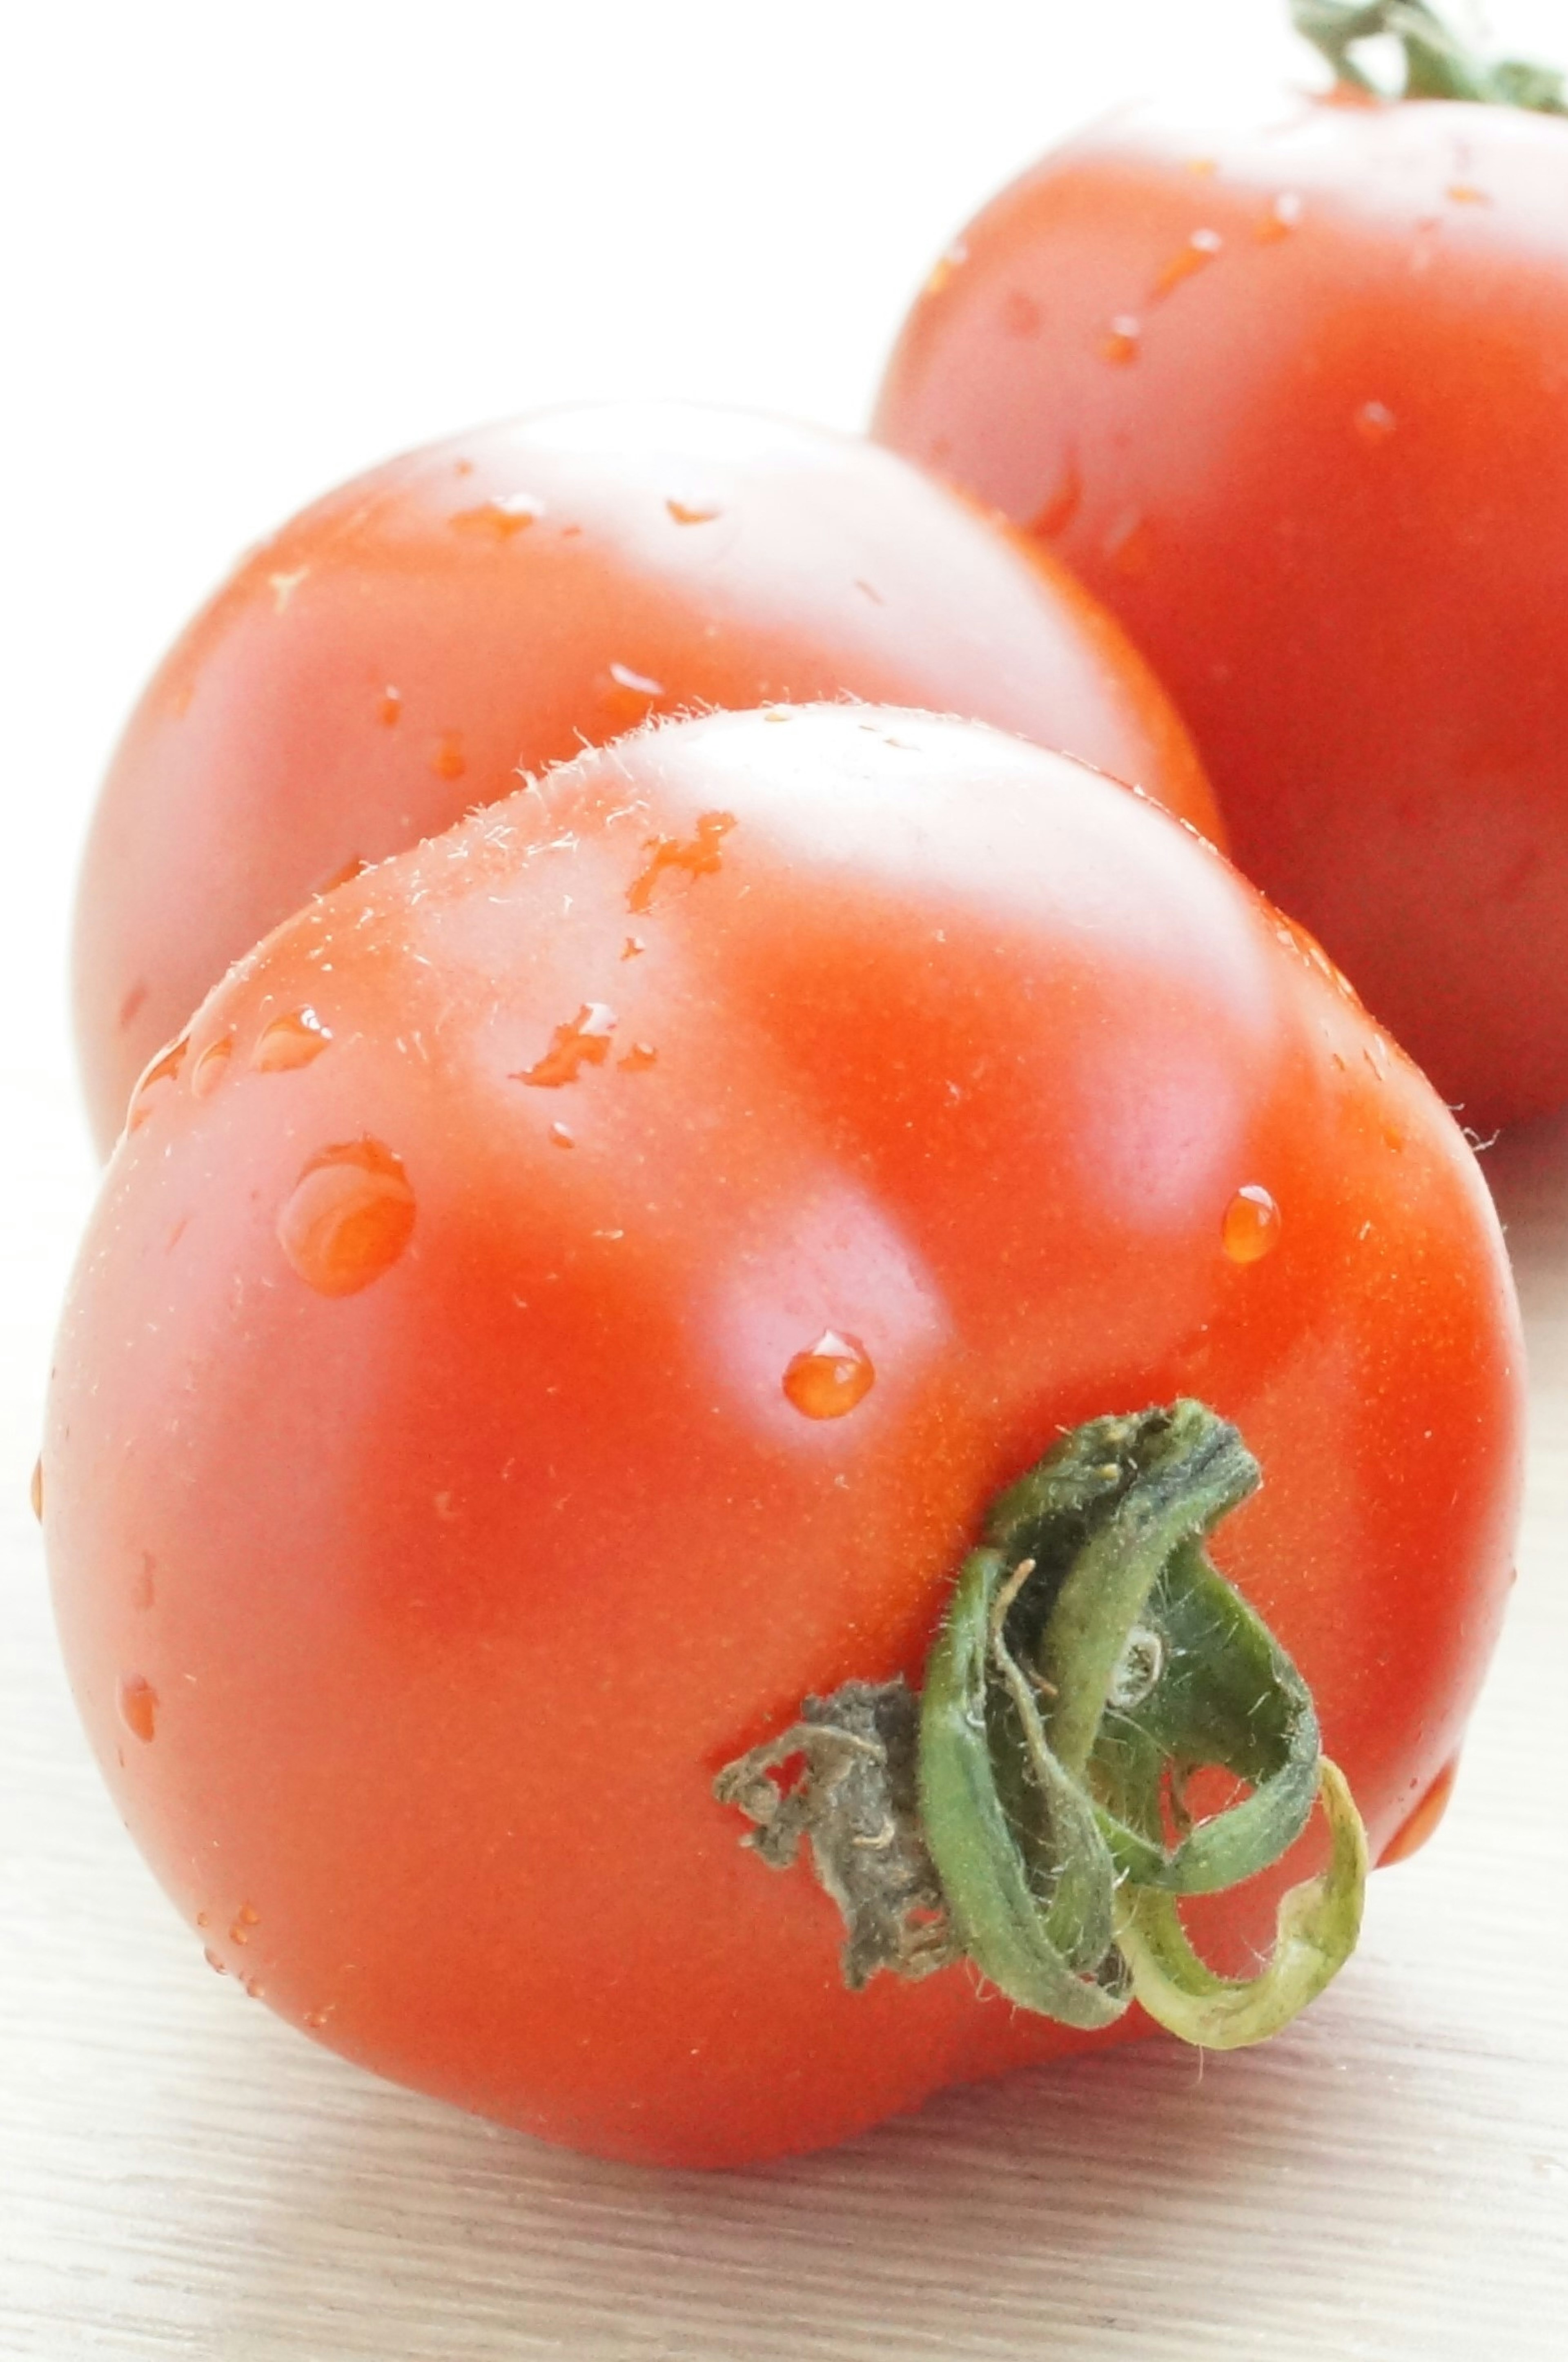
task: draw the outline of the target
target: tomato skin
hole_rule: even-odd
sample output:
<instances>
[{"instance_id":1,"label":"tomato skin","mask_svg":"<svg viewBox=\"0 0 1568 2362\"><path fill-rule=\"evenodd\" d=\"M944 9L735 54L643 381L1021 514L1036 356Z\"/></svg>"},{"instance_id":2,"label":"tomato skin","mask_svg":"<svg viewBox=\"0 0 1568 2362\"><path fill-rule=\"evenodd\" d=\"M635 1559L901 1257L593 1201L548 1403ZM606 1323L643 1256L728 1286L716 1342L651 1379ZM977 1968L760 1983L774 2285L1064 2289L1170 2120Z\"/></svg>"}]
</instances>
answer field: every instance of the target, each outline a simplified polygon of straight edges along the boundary
<instances>
[{"instance_id":1,"label":"tomato skin","mask_svg":"<svg viewBox=\"0 0 1568 2362\"><path fill-rule=\"evenodd\" d=\"M1208 765L1241 866L1315 932L1376 1011L1474 1124L1521 1118L1568 1099L1568 758L1560 715L1568 640L1568 125L1508 108L1430 102L1376 105L1300 100L1224 126L1172 112L1129 111L1047 157L977 216L907 322L879 397L878 434L1034 528L1121 618L1176 699Z\"/></svg>"},{"instance_id":2,"label":"tomato skin","mask_svg":"<svg viewBox=\"0 0 1568 2362\"><path fill-rule=\"evenodd\" d=\"M637 2160L726 2165L834 2141L950 2081L1081 2047L1085 2038L988 2003L966 1970L844 1991L834 1911L806 1871L767 1872L711 1794L716 1770L846 1678L913 1677L987 1498L1075 1421L1107 1408L1198 1393L1240 1424L1266 1468L1264 1491L1220 1530L1215 1553L1298 1661L1378 1847L1452 1756L1506 1596L1521 1452L1519 1340L1505 1253L1478 1169L1448 1114L1301 937L1190 832L1077 765L969 724L835 707L712 717L624 740L324 898L272 935L209 997L171 1070L145 1087L107 1175L63 1316L45 1442L47 1540L65 1652L86 1727L127 1826L218 1961L350 2058L547 2137ZM299 1199L360 1156L377 1208L406 1187L410 1224L341 1233L326 1264ZM802 1416L784 1381L827 1330L875 1367L841 1418ZM1221 1960L1264 1948L1295 1858L1199 1914ZM610 1049L563 1083L527 1082L578 1015ZM283 1069L256 1046L306 1005L326 1046ZM1267 1191L1278 1237L1236 1260L1235 1194Z\"/></svg>"},{"instance_id":3,"label":"tomato skin","mask_svg":"<svg viewBox=\"0 0 1568 2362\"><path fill-rule=\"evenodd\" d=\"M845 694L967 714L1082 756L1218 835L1214 802L1169 703L1118 628L1060 566L872 444L767 418L668 404L570 409L478 431L403 457L330 494L247 559L172 650L131 720L105 784L85 861L75 933L77 1035L94 1133L106 1153L138 1075L235 957L354 863L376 861L515 789L518 777L620 734L653 713Z\"/></svg>"}]
</instances>

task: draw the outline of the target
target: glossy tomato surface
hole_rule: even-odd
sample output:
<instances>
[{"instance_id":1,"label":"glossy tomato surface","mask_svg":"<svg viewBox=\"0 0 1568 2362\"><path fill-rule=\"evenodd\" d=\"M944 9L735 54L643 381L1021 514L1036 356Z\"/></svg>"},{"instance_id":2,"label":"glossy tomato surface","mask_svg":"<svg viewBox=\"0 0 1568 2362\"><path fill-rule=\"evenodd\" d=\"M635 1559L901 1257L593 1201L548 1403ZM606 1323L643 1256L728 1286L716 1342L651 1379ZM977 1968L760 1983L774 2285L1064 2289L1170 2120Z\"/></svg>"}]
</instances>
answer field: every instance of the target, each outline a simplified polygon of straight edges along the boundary
<instances>
[{"instance_id":1,"label":"glossy tomato surface","mask_svg":"<svg viewBox=\"0 0 1568 2362\"><path fill-rule=\"evenodd\" d=\"M765 1870L711 1791L716 1771L846 1678L914 1677L987 1499L1081 1418L1192 1393L1238 1421L1266 1472L1262 1493L1220 1529L1215 1551L1300 1663L1377 1847L1390 1840L1452 1758L1507 1589L1519 1459L1519 1341L1500 1236L1473 1157L1445 1110L1301 937L1191 832L1081 767L995 733L916 714L820 706L679 723L616 744L312 904L227 977L140 1092L107 1177L64 1314L43 1461L44 1518L61 1632L81 1708L120 1811L214 1960L350 2058L547 2137L631 2158L725 2164L832 2141L943 2085L1084 2041L987 1999L967 1970L844 1989L835 1911L806 1870ZM1237 1967L1268 1945L1275 1896L1295 1862L1207 1906L1204 1941Z\"/></svg>"},{"instance_id":2,"label":"glossy tomato surface","mask_svg":"<svg viewBox=\"0 0 1568 2362\"><path fill-rule=\"evenodd\" d=\"M1090 760L1216 833L1214 804L1173 711L1117 627L1059 566L876 446L785 422L695 407L605 405L492 426L401 458L329 495L249 557L173 649L131 721L105 782L83 877L76 933L77 1032L94 1131L105 1149L122 1124L131 1085L230 963L317 890L516 789L518 776L618 735L654 713L851 694L977 717Z\"/></svg>"},{"instance_id":3,"label":"glossy tomato surface","mask_svg":"<svg viewBox=\"0 0 1568 2362\"><path fill-rule=\"evenodd\" d=\"M1523 1116L1568 1099L1568 752L1562 714L1568 630L1568 123L1500 107L1433 102L1375 105L1299 99L1220 124L1193 113L1127 112L1048 157L980 214L936 271L906 326L880 395L878 432L1032 527L1112 607L1154 664L1195 733L1242 867L1315 931L1385 1021L1474 1123Z\"/></svg>"}]
</instances>

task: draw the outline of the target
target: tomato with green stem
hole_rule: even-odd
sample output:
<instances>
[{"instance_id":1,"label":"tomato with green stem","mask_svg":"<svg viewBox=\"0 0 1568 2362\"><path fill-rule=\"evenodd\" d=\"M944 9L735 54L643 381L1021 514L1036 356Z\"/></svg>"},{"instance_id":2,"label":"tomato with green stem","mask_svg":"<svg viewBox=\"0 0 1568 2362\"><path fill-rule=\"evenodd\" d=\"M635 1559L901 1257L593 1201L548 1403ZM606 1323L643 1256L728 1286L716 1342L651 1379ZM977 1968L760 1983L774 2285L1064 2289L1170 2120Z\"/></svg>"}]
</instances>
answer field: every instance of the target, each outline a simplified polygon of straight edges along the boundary
<instances>
[{"instance_id":1,"label":"tomato with green stem","mask_svg":"<svg viewBox=\"0 0 1568 2362\"><path fill-rule=\"evenodd\" d=\"M1118 614L1174 696L1203 754L1241 866L1314 932L1449 1099L1479 1126L1541 1112L1568 1095L1568 752L1560 712L1568 664L1568 147L1559 78L1518 65L1486 69L1410 0L1297 0L1296 17L1333 58L1340 79L1327 97L1268 98L1238 116L1173 105L1117 114L1046 157L979 214L938 268L906 324L880 392L877 432L1031 527ZM1397 33L1409 56L1409 97L1379 99L1355 64L1364 37Z\"/></svg>"},{"instance_id":2,"label":"tomato with green stem","mask_svg":"<svg viewBox=\"0 0 1568 2362\"><path fill-rule=\"evenodd\" d=\"M1394 1844L1453 1759L1506 1595L1520 1468L1520 1343L1502 1241L1474 1158L1449 1115L1312 944L1186 827L1080 766L977 724L830 705L681 722L621 740L312 903L236 967L139 1087L63 1315L43 1454L46 1539L66 1656L84 1721L123 1817L215 1962L348 2058L552 2139L639 2160L729 2164L836 2140L944 2084L1166 2023L1209 2044L1265 2033L1321 1982L1353 1938L1362 1855Z\"/></svg>"},{"instance_id":3,"label":"tomato with green stem","mask_svg":"<svg viewBox=\"0 0 1568 2362\"><path fill-rule=\"evenodd\" d=\"M247 559L171 652L131 720L105 784L86 855L75 929L77 1034L94 1129L105 1151L120 1127L134 1080L231 962L316 891L517 788L518 776L617 735L654 713L844 694L972 715L1088 759L1216 834L1214 802L1171 706L1119 629L1058 563L875 445L786 422L688 405L610 403L491 426L396 459L318 502Z\"/></svg>"}]
</instances>

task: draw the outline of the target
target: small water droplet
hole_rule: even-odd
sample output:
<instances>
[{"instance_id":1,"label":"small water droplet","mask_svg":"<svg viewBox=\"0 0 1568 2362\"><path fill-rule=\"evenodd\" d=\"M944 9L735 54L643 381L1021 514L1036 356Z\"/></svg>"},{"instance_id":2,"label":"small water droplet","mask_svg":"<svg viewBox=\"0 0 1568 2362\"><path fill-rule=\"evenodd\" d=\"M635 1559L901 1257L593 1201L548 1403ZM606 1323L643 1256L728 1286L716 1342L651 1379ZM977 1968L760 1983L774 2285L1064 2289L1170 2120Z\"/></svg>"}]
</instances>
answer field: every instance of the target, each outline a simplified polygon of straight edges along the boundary
<instances>
[{"instance_id":1,"label":"small water droplet","mask_svg":"<svg viewBox=\"0 0 1568 2362\"><path fill-rule=\"evenodd\" d=\"M681 525L698 525L718 520L723 513L719 505L687 502L674 497L666 500L666 508L674 522Z\"/></svg>"},{"instance_id":2,"label":"small water droplet","mask_svg":"<svg viewBox=\"0 0 1568 2362\"><path fill-rule=\"evenodd\" d=\"M43 1465L40 1454L35 1461L30 1481L29 1495L31 1509L36 1520L41 1525L44 1512L44 1492Z\"/></svg>"},{"instance_id":3,"label":"small water droplet","mask_svg":"<svg viewBox=\"0 0 1568 2362\"><path fill-rule=\"evenodd\" d=\"M356 1293L381 1277L402 1255L415 1225L415 1200L400 1159L381 1142L369 1138L326 1148L306 1164L278 1218L277 1235L286 1258L298 1275L321 1295L335 1297Z\"/></svg>"},{"instance_id":4,"label":"small water droplet","mask_svg":"<svg viewBox=\"0 0 1568 2362\"><path fill-rule=\"evenodd\" d=\"M641 698L652 699L665 694L664 684L653 677L640 673L632 668L617 661L612 661L607 668L610 679L617 687Z\"/></svg>"},{"instance_id":5,"label":"small water droplet","mask_svg":"<svg viewBox=\"0 0 1568 2362\"><path fill-rule=\"evenodd\" d=\"M216 1950L210 1947L204 1948L203 1957L208 1966L220 1976L228 1974L226 1967Z\"/></svg>"},{"instance_id":6,"label":"small water droplet","mask_svg":"<svg viewBox=\"0 0 1568 2362\"><path fill-rule=\"evenodd\" d=\"M249 1937L248 1929L237 1921L228 1930L228 1936L231 1942L243 1946L248 1942Z\"/></svg>"},{"instance_id":7,"label":"small water droplet","mask_svg":"<svg viewBox=\"0 0 1568 2362\"><path fill-rule=\"evenodd\" d=\"M1196 176L1208 177L1213 175L1218 168L1218 160L1211 156L1202 156L1188 160L1187 169Z\"/></svg>"},{"instance_id":8,"label":"small water droplet","mask_svg":"<svg viewBox=\"0 0 1568 2362\"><path fill-rule=\"evenodd\" d=\"M389 683L383 690L379 707L379 720L381 725L389 728L397 726L401 720L403 710L403 699L401 690Z\"/></svg>"},{"instance_id":9,"label":"small water droplet","mask_svg":"<svg viewBox=\"0 0 1568 2362\"><path fill-rule=\"evenodd\" d=\"M204 1909L196 1914L194 1924L198 1930L204 1930L210 1926L211 1913Z\"/></svg>"},{"instance_id":10,"label":"small water droplet","mask_svg":"<svg viewBox=\"0 0 1568 2362\"><path fill-rule=\"evenodd\" d=\"M250 1903L242 1903L237 1915L237 1923L248 1928L258 1925L259 1921L259 1913Z\"/></svg>"},{"instance_id":11,"label":"small water droplet","mask_svg":"<svg viewBox=\"0 0 1568 2362\"><path fill-rule=\"evenodd\" d=\"M147 1065L133 1090L127 1120L127 1132L135 1132L149 1120L155 1103L155 1095L161 1085L171 1082L179 1076L189 1049L189 1037L182 1036L157 1054Z\"/></svg>"},{"instance_id":12,"label":"small water droplet","mask_svg":"<svg viewBox=\"0 0 1568 2362\"><path fill-rule=\"evenodd\" d=\"M148 1611L155 1605L157 1562L154 1555L149 1549L141 1552L141 1562L132 1589L132 1605L139 1611Z\"/></svg>"},{"instance_id":13,"label":"small water droplet","mask_svg":"<svg viewBox=\"0 0 1568 2362\"><path fill-rule=\"evenodd\" d=\"M291 1071L310 1064L329 1046L333 1035L312 1007L305 1005L279 1016L264 1028L252 1049L250 1064L255 1070L267 1073Z\"/></svg>"},{"instance_id":14,"label":"small water droplet","mask_svg":"<svg viewBox=\"0 0 1568 2362\"><path fill-rule=\"evenodd\" d=\"M1375 447L1386 442L1396 431L1397 421L1392 411L1380 401L1373 400L1365 403L1355 412L1353 424L1357 436L1366 444Z\"/></svg>"},{"instance_id":15,"label":"small water droplet","mask_svg":"<svg viewBox=\"0 0 1568 2362\"><path fill-rule=\"evenodd\" d=\"M1137 359L1143 331L1141 321L1134 315L1120 315L1113 317L1100 347L1101 356L1114 364L1129 364Z\"/></svg>"},{"instance_id":16,"label":"small water droplet","mask_svg":"<svg viewBox=\"0 0 1568 2362\"><path fill-rule=\"evenodd\" d=\"M143 980L137 983L127 992L120 1005L116 1019L117 1029L122 1032L128 1027L146 1002L149 995L149 985Z\"/></svg>"},{"instance_id":17,"label":"small water droplet","mask_svg":"<svg viewBox=\"0 0 1568 2362\"><path fill-rule=\"evenodd\" d=\"M1205 268L1218 257L1224 245L1220 233L1210 228L1201 227L1193 231L1183 246L1169 259L1161 270L1151 292L1151 301L1161 301L1185 281Z\"/></svg>"},{"instance_id":18,"label":"small water droplet","mask_svg":"<svg viewBox=\"0 0 1568 2362\"><path fill-rule=\"evenodd\" d=\"M139 1675L123 1675L119 1683L117 1701L120 1718L127 1730L142 1743L150 1743L154 1739L159 1704L157 1694L149 1681Z\"/></svg>"},{"instance_id":19,"label":"small water droplet","mask_svg":"<svg viewBox=\"0 0 1568 2362\"><path fill-rule=\"evenodd\" d=\"M322 2011L311 2011L304 2014L302 2022L304 2026L313 2030L318 2030L325 2026L327 2021L326 2013Z\"/></svg>"},{"instance_id":20,"label":"small water droplet","mask_svg":"<svg viewBox=\"0 0 1568 2362\"><path fill-rule=\"evenodd\" d=\"M259 2001L265 1999L265 1988L259 1979L253 1978L245 1981L242 1989L248 1997Z\"/></svg>"},{"instance_id":21,"label":"small water droplet","mask_svg":"<svg viewBox=\"0 0 1568 2362\"><path fill-rule=\"evenodd\" d=\"M450 782L465 775L466 758L463 749L462 733L450 729L442 734L431 757L430 767L436 775Z\"/></svg>"},{"instance_id":22,"label":"small water droplet","mask_svg":"<svg viewBox=\"0 0 1568 2362\"><path fill-rule=\"evenodd\" d=\"M1032 519L1029 529L1037 537L1052 538L1062 533L1074 519L1081 503L1083 489L1080 470L1075 456L1067 460L1060 480Z\"/></svg>"},{"instance_id":23,"label":"small water droplet","mask_svg":"<svg viewBox=\"0 0 1568 2362\"><path fill-rule=\"evenodd\" d=\"M1221 1228L1223 1250L1230 1261L1243 1265L1261 1260L1276 1246L1280 1233L1280 1213L1276 1203L1268 1189L1256 1183L1244 1185L1233 1195L1225 1211Z\"/></svg>"},{"instance_id":24,"label":"small water droplet","mask_svg":"<svg viewBox=\"0 0 1568 2362\"><path fill-rule=\"evenodd\" d=\"M575 1147L575 1136L568 1125L559 1121L555 1121L549 1127L548 1137L551 1143L560 1149L570 1149Z\"/></svg>"},{"instance_id":25,"label":"small water droplet","mask_svg":"<svg viewBox=\"0 0 1568 2362\"><path fill-rule=\"evenodd\" d=\"M478 506L455 513L448 521L454 530L465 534L505 542L529 527L546 513L545 503L525 491L494 495Z\"/></svg>"},{"instance_id":26,"label":"small water droplet","mask_svg":"<svg viewBox=\"0 0 1568 2362\"><path fill-rule=\"evenodd\" d=\"M1124 515L1113 524L1103 544L1104 554L1118 573L1128 579L1139 579L1148 572L1155 553L1155 536L1147 519L1135 512Z\"/></svg>"},{"instance_id":27,"label":"small water droplet","mask_svg":"<svg viewBox=\"0 0 1568 2362\"><path fill-rule=\"evenodd\" d=\"M267 577L272 592L275 613L281 614L287 609L299 587L307 579L310 569L307 565L292 571L275 572Z\"/></svg>"},{"instance_id":28,"label":"small water droplet","mask_svg":"<svg viewBox=\"0 0 1568 2362\"><path fill-rule=\"evenodd\" d=\"M655 1045L641 1041L633 1043L626 1054L618 1063L622 1068L635 1071L647 1069L656 1064L657 1054Z\"/></svg>"},{"instance_id":29,"label":"small water droplet","mask_svg":"<svg viewBox=\"0 0 1568 2362\"><path fill-rule=\"evenodd\" d=\"M1445 193L1448 199L1456 204L1478 205L1489 205L1493 201L1486 192L1475 184L1463 182L1455 182L1447 187Z\"/></svg>"},{"instance_id":30,"label":"small water droplet","mask_svg":"<svg viewBox=\"0 0 1568 2362\"><path fill-rule=\"evenodd\" d=\"M228 1069L235 1045L233 1033L227 1033L212 1042L197 1057L191 1075L191 1087L194 1098L204 1098L215 1089Z\"/></svg>"},{"instance_id":31,"label":"small water droplet","mask_svg":"<svg viewBox=\"0 0 1568 2362\"><path fill-rule=\"evenodd\" d=\"M722 866L721 841L737 825L734 815L721 811L700 815L694 837L689 840L660 836L646 841L643 850L650 857L627 889L627 908L635 914L642 914L650 908L659 877L672 870L683 870L694 877L715 872Z\"/></svg>"},{"instance_id":32,"label":"small water droplet","mask_svg":"<svg viewBox=\"0 0 1568 2362\"><path fill-rule=\"evenodd\" d=\"M928 300L939 294L968 258L968 249L963 240L956 240L944 251L930 272L922 291L922 297Z\"/></svg>"},{"instance_id":33,"label":"small water droplet","mask_svg":"<svg viewBox=\"0 0 1568 2362\"><path fill-rule=\"evenodd\" d=\"M609 1054L610 1040L617 1022L615 1012L606 1003L591 1002L582 1004L574 1019L555 1028L548 1049L535 1065L508 1077L534 1087L557 1087L579 1081L583 1065L602 1065Z\"/></svg>"},{"instance_id":34,"label":"small water droplet","mask_svg":"<svg viewBox=\"0 0 1568 2362\"><path fill-rule=\"evenodd\" d=\"M785 1396L798 1411L813 1419L833 1419L851 1412L872 1388L876 1374L870 1357L857 1339L830 1329L824 1330L812 1346L792 1356L781 1380Z\"/></svg>"},{"instance_id":35,"label":"small water droplet","mask_svg":"<svg viewBox=\"0 0 1568 2362\"><path fill-rule=\"evenodd\" d=\"M1266 211L1257 223L1254 235L1259 243L1276 243L1286 238L1299 224L1303 211L1302 198L1296 192L1282 192L1275 197Z\"/></svg>"}]
</instances>

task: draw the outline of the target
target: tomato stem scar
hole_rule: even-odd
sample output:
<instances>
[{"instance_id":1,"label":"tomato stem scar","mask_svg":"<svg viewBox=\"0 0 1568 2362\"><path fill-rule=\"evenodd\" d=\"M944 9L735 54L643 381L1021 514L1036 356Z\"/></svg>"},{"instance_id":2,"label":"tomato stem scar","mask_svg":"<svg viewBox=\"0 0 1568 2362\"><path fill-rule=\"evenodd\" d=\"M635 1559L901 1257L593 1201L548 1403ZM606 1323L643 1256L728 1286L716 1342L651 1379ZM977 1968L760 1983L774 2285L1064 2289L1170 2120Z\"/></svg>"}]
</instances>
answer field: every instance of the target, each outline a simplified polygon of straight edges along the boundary
<instances>
[{"instance_id":1,"label":"tomato stem scar","mask_svg":"<svg viewBox=\"0 0 1568 2362\"><path fill-rule=\"evenodd\" d=\"M856 1990L879 1970L920 1977L966 1957L1016 2003L1083 2029L1110 2025L1135 2000L1167 2030L1205 2047L1238 2047L1275 2034L1331 1981L1357 1942L1367 1866L1366 1837L1343 1777L1323 1753L1308 1685L1266 1627L1209 1561L1208 1535L1259 1485L1261 1472L1234 1427L1198 1402L1087 1422L998 1497L959 1574L916 1694L902 1683L848 1683L827 1699L806 1699L798 1723L721 1772L714 1792L754 1822L748 1841L770 1867L788 1868L803 1838L845 1922L845 1978ZM1228 1890L1281 1859L1320 1804L1329 1830L1329 1868L1282 1897L1274 1953L1253 1978L1220 1978L1191 1948L1177 1912L1177 1897ZM1187 1782L1199 1766L1220 1767L1247 1791L1242 1800L1196 1821L1186 1806Z\"/></svg>"}]
</instances>

